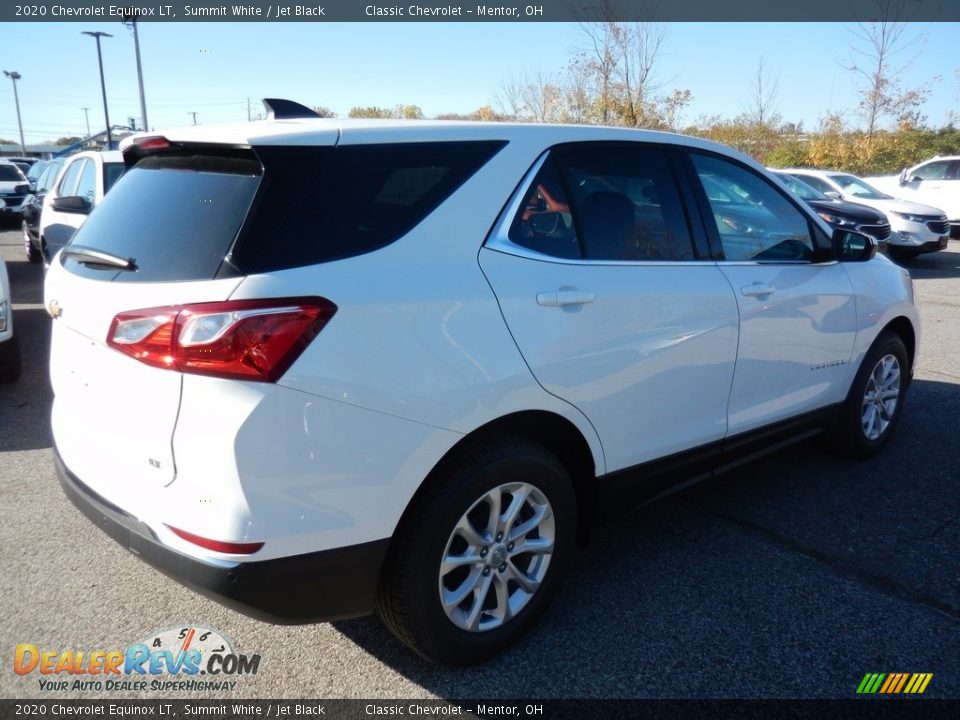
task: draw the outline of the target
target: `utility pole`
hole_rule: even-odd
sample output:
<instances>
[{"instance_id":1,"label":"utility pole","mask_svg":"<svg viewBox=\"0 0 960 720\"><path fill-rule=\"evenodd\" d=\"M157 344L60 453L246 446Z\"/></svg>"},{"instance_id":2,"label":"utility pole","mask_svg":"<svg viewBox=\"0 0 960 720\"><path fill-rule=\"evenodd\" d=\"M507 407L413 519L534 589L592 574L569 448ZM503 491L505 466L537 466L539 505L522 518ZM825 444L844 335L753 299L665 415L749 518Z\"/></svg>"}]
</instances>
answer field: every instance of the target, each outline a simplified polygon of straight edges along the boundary
<instances>
[{"instance_id":1,"label":"utility pole","mask_svg":"<svg viewBox=\"0 0 960 720\"><path fill-rule=\"evenodd\" d=\"M95 38L97 46L97 50L99 67L104 110L106 126L107 144L107 150L113 149L112 136L109 119L106 94L100 41L101 37L113 37L111 34L99 31L95 32L87 31L81 33Z\"/></svg>"},{"instance_id":2,"label":"utility pole","mask_svg":"<svg viewBox=\"0 0 960 720\"><path fill-rule=\"evenodd\" d=\"M252 122L251 109L251 105L249 97L247 99L247 110L248 122Z\"/></svg>"},{"instance_id":3,"label":"utility pole","mask_svg":"<svg viewBox=\"0 0 960 720\"><path fill-rule=\"evenodd\" d=\"M91 133L90 129L89 120L89 107L83 107L82 109L85 113L87 133L87 137L89 137Z\"/></svg>"},{"instance_id":4,"label":"utility pole","mask_svg":"<svg viewBox=\"0 0 960 720\"><path fill-rule=\"evenodd\" d=\"M193 120L193 125L196 126L197 124L196 117L198 113L196 112L190 111L186 113L192 116Z\"/></svg>"},{"instance_id":5,"label":"utility pole","mask_svg":"<svg viewBox=\"0 0 960 720\"><path fill-rule=\"evenodd\" d=\"M4 74L11 79L13 86L17 115L21 150L21 152L26 156L26 151L22 126L17 89L16 83L22 76L16 71L6 71L5 69Z\"/></svg>"},{"instance_id":6,"label":"utility pole","mask_svg":"<svg viewBox=\"0 0 960 720\"><path fill-rule=\"evenodd\" d=\"M136 17L133 13L128 13L123 15L124 25L129 24L132 29L135 46L135 51L139 89L142 126L143 131L149 131L145 99L140 50Z\"/></svg>"}]
</instances>

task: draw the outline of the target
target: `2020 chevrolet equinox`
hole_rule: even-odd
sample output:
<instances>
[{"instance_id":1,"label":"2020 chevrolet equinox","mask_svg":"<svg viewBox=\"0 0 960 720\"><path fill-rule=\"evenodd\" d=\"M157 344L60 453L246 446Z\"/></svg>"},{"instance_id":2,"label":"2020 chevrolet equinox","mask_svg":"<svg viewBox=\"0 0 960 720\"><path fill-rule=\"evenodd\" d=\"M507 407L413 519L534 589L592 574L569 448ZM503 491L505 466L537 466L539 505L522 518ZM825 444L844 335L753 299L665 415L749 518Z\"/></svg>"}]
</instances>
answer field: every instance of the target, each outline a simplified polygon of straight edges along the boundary
<instances>
[{"instance_id":1,"label":"2020 chevrolet equinox","mask_svg":"<svg viewBox=\"0 0 960 720\"><path fill-rule=\"evenodd\" d=\"M323 120L290 101L268 100L269 120L236 126L196 127L128 139L122 148L127 172L51 265L44 292L53 323L51 370L57 470L64 490L76 505L116 540L175 579L246 613L276 622L313 622L377 612L398 637L426 658L453 665L481 661L504 649L531 628L560 589L579 529L611 507L644 502L694 478L706 478L773 447L826 430L848 454L870 456L888 441L900 415L916 357L919 327L909 275L877 253L871 237L829 227L759 164L723 146L679 135L610 128L436 122ZM743 189L733 205L708 190L718 182Z\"/></svg>"}]
</instances>

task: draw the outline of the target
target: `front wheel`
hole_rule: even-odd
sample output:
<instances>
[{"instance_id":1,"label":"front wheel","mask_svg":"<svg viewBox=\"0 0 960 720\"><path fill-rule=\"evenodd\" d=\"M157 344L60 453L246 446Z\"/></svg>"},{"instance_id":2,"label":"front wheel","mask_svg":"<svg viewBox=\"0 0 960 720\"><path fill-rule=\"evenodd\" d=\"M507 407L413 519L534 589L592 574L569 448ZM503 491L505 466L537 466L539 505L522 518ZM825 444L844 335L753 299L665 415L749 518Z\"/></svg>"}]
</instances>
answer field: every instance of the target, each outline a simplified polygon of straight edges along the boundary
<instances>
[{"instance_id":1,"label":"front wheel","mask_svg":"<svg viewBox=\"0 0 960 720\"><path fill-rule=\"evenodd\" d=\"M520 438L503 438L462 456L434 478L410 508L394 538L378 593L378 613L394 634L424 658L449 665L467 665L487 660L513 644L536 623L557 591L573 552L577 519L576 498L569 475L557 458L543 447Z\"/></svg>"},{"instance_id":2,"label":"front wheel","mask_svg":"<svg viewBox=\"0 0 960 720\"><path fill-rule=\"evenodd\" d=\"M839 450L852 457L867 457L878 452L889 439L901 414L909 379L909 358L903 342L899 336L891 332L887 332L880 336L868 352L857 374L843 409L839 423L834 435Z\"/></svg>"}]
</instances>

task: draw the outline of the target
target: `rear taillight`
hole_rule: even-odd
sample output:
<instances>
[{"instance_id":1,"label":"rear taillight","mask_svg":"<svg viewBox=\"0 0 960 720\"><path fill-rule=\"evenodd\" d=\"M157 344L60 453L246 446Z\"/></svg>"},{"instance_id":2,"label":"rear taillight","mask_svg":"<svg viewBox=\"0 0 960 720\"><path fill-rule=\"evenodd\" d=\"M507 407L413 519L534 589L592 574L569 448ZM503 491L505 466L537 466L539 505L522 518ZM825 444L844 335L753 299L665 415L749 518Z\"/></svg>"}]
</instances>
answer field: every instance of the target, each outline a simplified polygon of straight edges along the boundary
<instances>
[{"instance_id":1,"label":"rear taillight","mask_svg":"<svg viewBox=\"0 0 960 720\"><path fill-rule=\"evenodd\" d=\"M120 313L113 320L107 338L108 345L148 365L188 373L218 377L273 382L280 378L336 312L336 306L325 298L284 298L265 300L241 300L151 308Z\"/></svg>"}]
</instances>

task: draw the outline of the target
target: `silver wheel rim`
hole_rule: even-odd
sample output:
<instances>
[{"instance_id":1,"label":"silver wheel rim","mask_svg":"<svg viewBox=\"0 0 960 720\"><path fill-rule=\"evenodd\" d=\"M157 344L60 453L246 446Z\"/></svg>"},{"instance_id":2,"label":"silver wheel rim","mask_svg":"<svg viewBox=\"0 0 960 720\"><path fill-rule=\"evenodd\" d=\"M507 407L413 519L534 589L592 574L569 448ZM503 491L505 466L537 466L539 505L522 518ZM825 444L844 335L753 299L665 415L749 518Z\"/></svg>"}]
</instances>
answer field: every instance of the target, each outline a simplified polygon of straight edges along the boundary
<instances>
[{"instance_id":1,"label":"silver wheel rim","mask_svg":"<svg viewBox=\"0 0 960 720\"><path fill-rule=\"evenodd\" d=\"M877 364L869 376L862 403L862 429L865 437L869 440L877 440L886 432L891 423L898 403L901 381L901 375L899 361L893 354L886 354Z\"/></svg>"},{"instance_id":2,"label":"silver wheel rim","mask_svg":"<svg viewBox=\"0 0 960 720\"><path fill-rule=\"evenodd\" d=\"M492 489L479 498L459 520L449 537L442 556L439 573L439 591L441 604L447 616L457 627L472 632L484 632L500 627L521 612L542 584L551 560L555 541L555 521L551 505L543 492L529 483L507 483Z\"/></svg>"}]
</instances>

